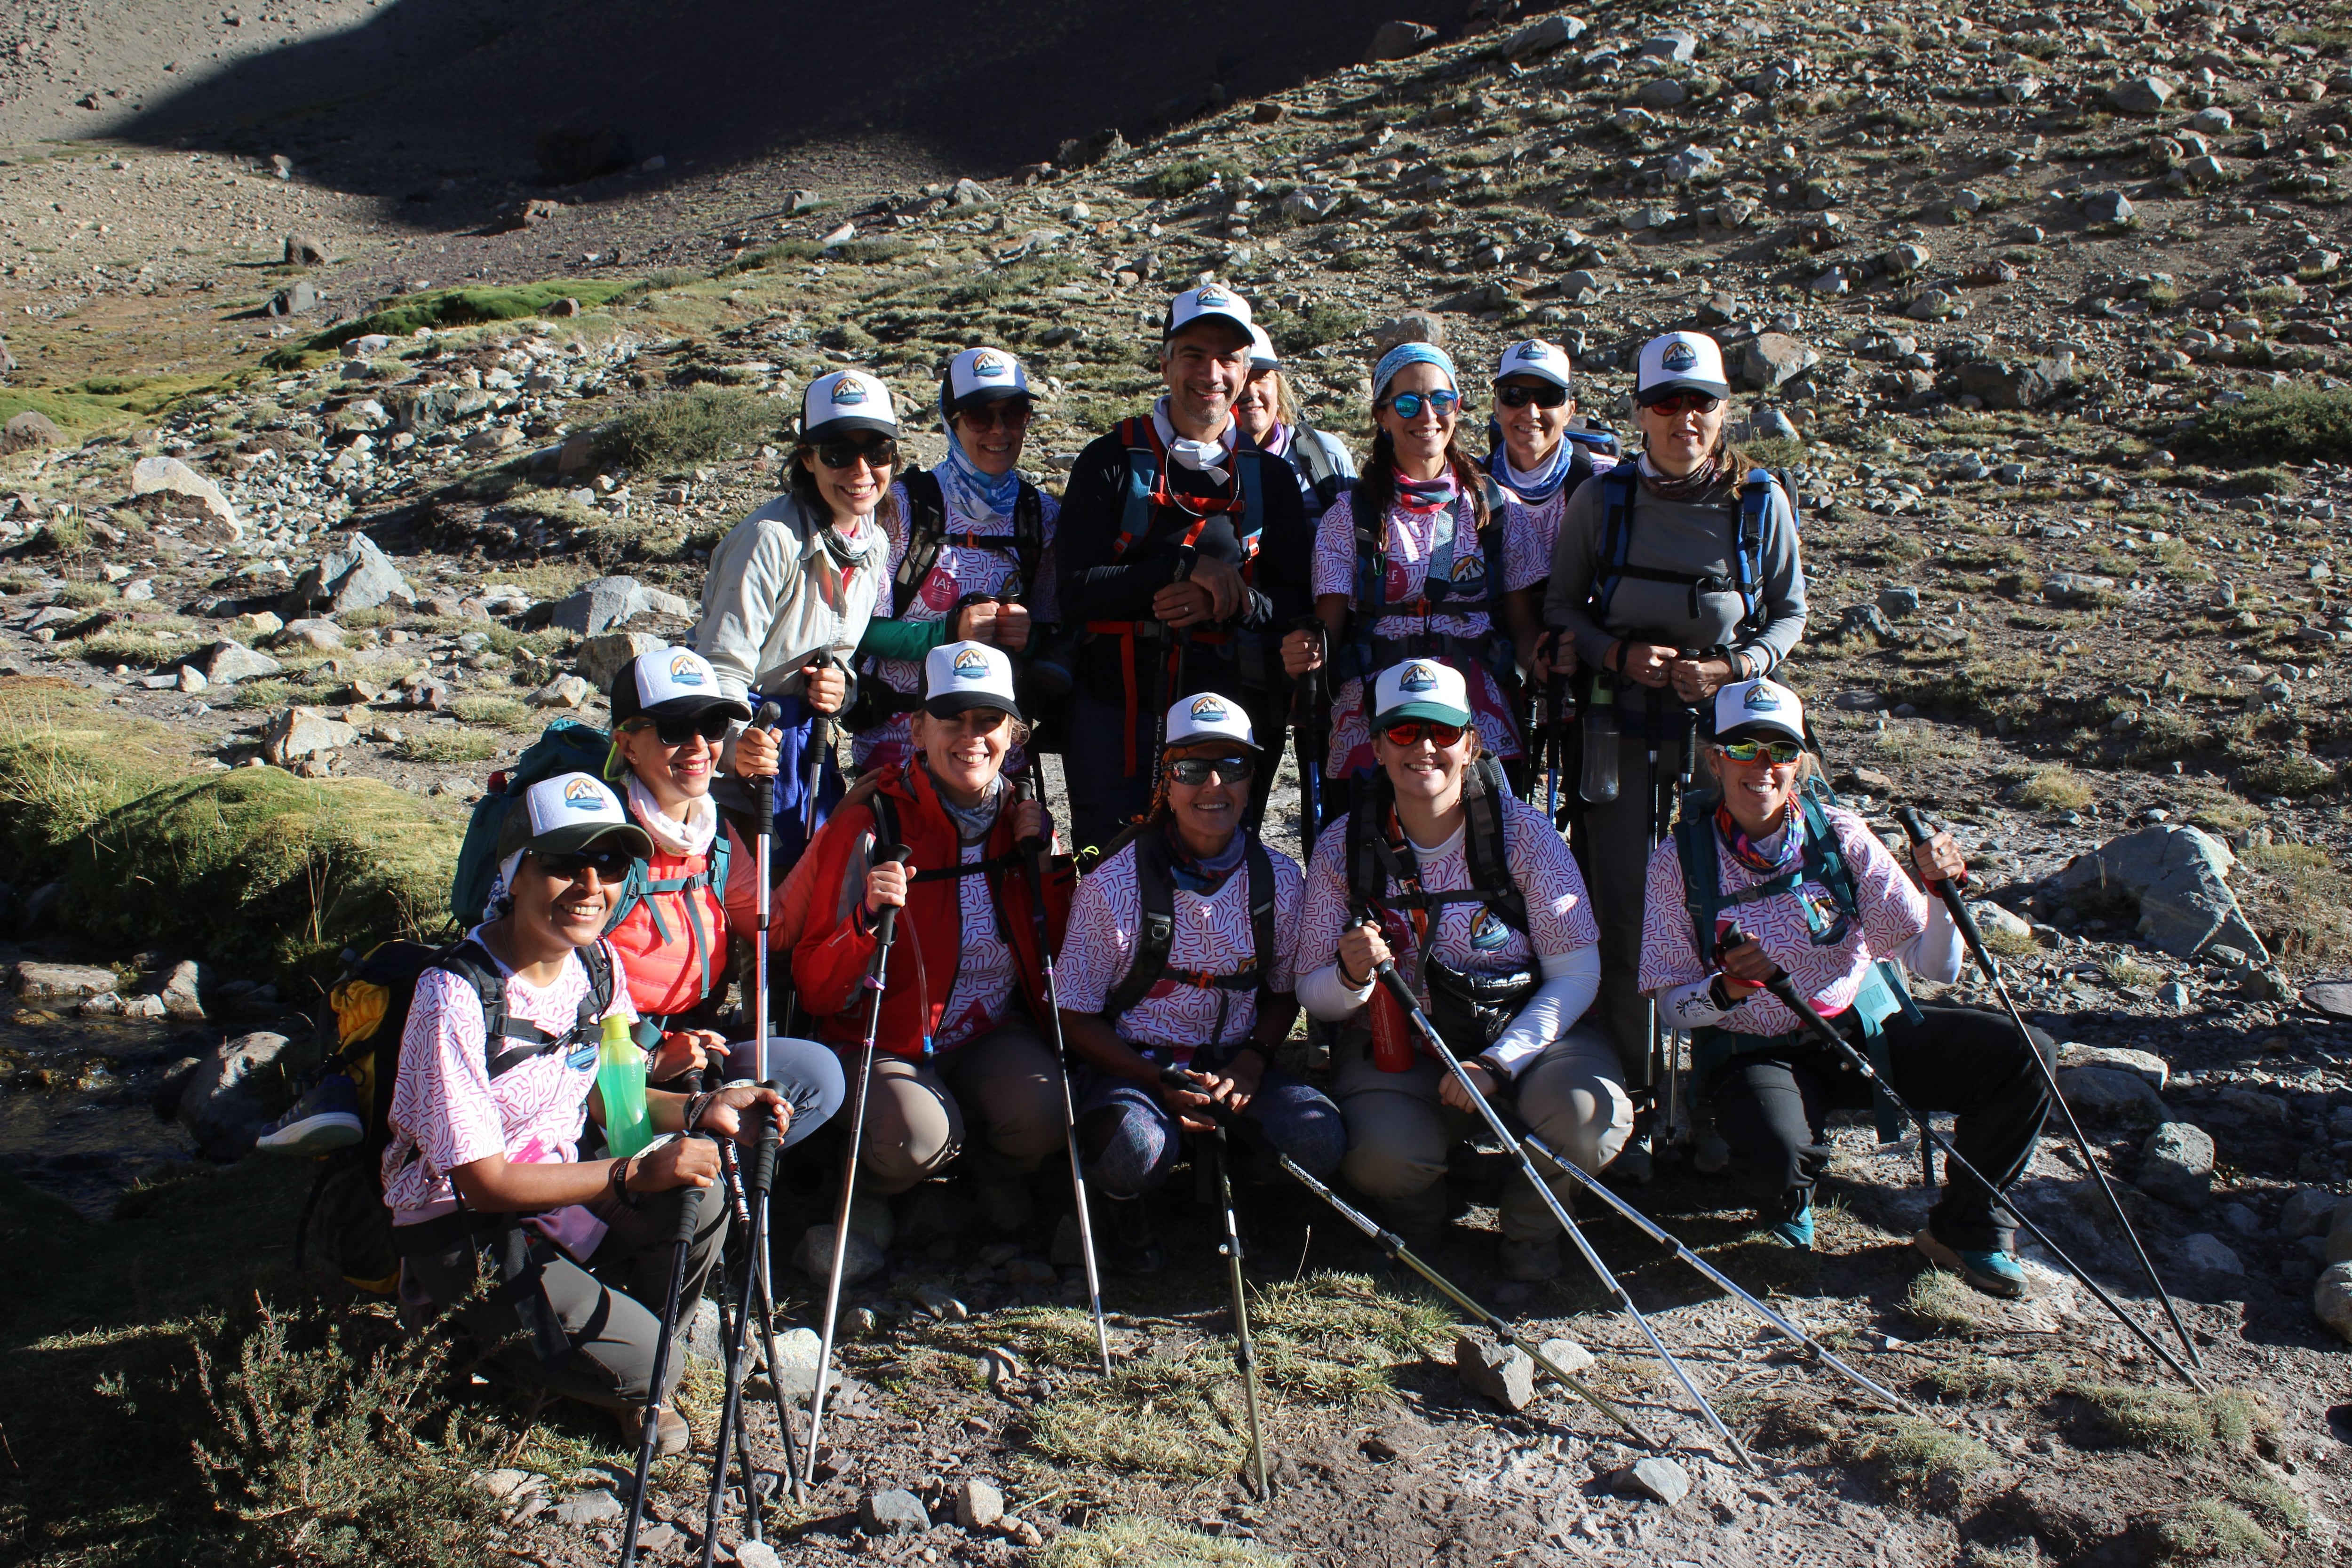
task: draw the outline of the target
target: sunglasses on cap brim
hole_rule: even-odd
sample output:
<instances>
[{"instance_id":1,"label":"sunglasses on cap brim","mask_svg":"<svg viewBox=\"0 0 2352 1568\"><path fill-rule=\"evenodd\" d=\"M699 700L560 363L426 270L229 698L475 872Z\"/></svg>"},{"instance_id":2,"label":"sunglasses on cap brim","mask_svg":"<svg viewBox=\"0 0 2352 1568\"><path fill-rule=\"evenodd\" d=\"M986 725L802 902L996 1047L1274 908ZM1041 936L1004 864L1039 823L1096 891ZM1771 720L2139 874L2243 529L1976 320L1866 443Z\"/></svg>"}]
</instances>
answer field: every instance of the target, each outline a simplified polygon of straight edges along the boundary
<instances>
[{"instance_id":1,"label":"sunglasses on cap brim","mask_svg":"<svg viewBox=\"0 0 2352 1568\"><path fill-rule=\"evenodd\" d=\"M898 458L896 440L887 437L844 437L828 438L817 443L814 449L819 462L828 468L836 470L848 469L862 458L871 468L877 469L897 467Z\"/></svg>"},{"instance_id":2,"label":"sunglasses on cap brim","mask_svg":"<svg viewBox=\"0 0 2352 1568\"><path fill-rule=\"evenodd\" d=\"M724 710L711 709L692 714L660 717L643 717L630 721L626 727L634 731L653 730L663 745L669 747L682 746L696 736L710 743L724 740L730 727L730 718Z\"/></svg>"},{"instance_id":3,"label":"sunglasses on cap brim","mask_svg":"<svg viewBox=\"0 0 2352 1568\"><path fill-rule=\"evenodd\" d=\"M1531 403L1541 408L1553 409L1563 406L1570 399L1570 389L1557 384L1546 384L1534 386L1520 384L1501 384L1495 389L1496 401L1502 407L1522 408Z\"/></svg>"},{"instance_id":4,"label":"sunglasses on cap brim","mask_svg":"<svg viewBox=\"0 0 2352 1568\"><path fill-rule=\"evenodd\" d=\"M1241 752L1213 756L1171 758L1165 766L1172 783L1191 787L1197 787L1212 783L1212 777L1227 784L1244 782L1254 776L1256 763L1254 757Z\"/></svg>"}]
</instances>

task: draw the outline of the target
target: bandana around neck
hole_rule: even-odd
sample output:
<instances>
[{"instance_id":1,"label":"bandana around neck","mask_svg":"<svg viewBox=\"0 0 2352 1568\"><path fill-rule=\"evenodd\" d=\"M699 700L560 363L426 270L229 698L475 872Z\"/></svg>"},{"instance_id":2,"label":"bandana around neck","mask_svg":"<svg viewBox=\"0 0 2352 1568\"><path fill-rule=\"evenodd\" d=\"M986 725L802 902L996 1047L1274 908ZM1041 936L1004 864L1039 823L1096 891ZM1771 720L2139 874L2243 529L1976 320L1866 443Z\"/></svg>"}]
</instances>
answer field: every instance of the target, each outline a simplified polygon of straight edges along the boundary
<instances>
[{"instance_id":1,"label":"bandana around neck","mask_svg":"<svg viewBox=\"0 0 2352 1568\"><path fill-rule=\"evenodd\" d=\"M1409 479L1400 472L1395 479L1398 501L1411 510L1424 511L1433 510L1451 503L1460 493L1460 485L1452 465L1448 463L1435 479L1425 480Z\"/></svg>"},{"instance_id":2,"label":"bandana around neck","mask_svg":"<svg viewBox=\"0 0 2352 1568\"><path fill-rule=\"evenodd\" d=\"M687 818L682 822L667 815L656 798L632 771L626 778L626 795L634 817L664 853L688 858L704 854L715 839L719 825L718 806L709 795L688 797Z\"/></svg>"},{"instance_id":3,"label":"bandana around neck","mask_svg":"<svg viewBox=\"0 0 2352 1568\"><path fill-rule=\"evenodd\" d=\"M1781 827L1761 840L1753 839L1740 827L1726 803L1718 805L1714 822L1723 843L1740 865L1762 878L1774 878L1792 871L1801 859L1804 847L1804 835L1793 828L1791 808L1784 805ZM1768 849L1764 847L1777 837L1779 842Z\"/></svg>"},{"instance_id":4,"label":"bandana around neck","mask_svg":"<svg viewBox=\"0 0 2352 1568\"><path fill-rule=\"evenodd\" d=\"M1175 886L1201 897L1212 897L1244 862L1246 846L1245 835L1235 830L1222 851L1212 857L1197 857L1187 847L1172 818L1162 825L1163 841L1167 850L1171 879Z\"/></svg>"},{"instance_id":5,"label":"bandana around neck","mask_svg":"<svg viewBox=\"0 0 2352 1568\"><path fill-rule=\"evenodd\" d=\"M947 796L925 758L923 765L941 806L957 826L960 842L967 844L985 839L995 825L1005 793L1005 781L1001 773L992 779L982 800L973 806L961 806Z\"/></svg>"},{"instance_id":6,"label":"bandana around neck","mask_svg":"<svg viewBox=\"0 0 2352 1568\"><path fill-rule=\"evenodd\" d=\"M947 492L949 517L979 520L989 517L1010 518L1017 502L1021 482L1018 473L1010 469L1003 476L990 476L977 467L962 448L961 439L950 422L948 430L949 441L945 461L935 470Z\"/></svg>"},{"instance_id":7,"label":"bandana around neck","mask_svg":"<svg viewBox=\"0 0 2352 1568\"><path fill-rule=\"evenodd\" d=\"M1711 453L1689 474L1677 479L1659 473L1645 452L1640 459L1640 473L1643 489L1659 499L1675 501L1689 500L1717 484L1721 477L1716 454Z\"/></svg>"},{"instance_id":8,"label":"bandana around neck","mask_svg":"<svg viewBox=\"0 0 2352 1568\"><path fill-rule=\"evenodd\" d=\"M1573 443L1563 435L1548 458L1536 470L1521 471L1513 463L1499 423L1490 418L1488 429L1491 442L1488 462L1489 471L1527 505L1539 505L1557 493L1570 475L1573 466Z\"/></svg>"},{"instance_id":9,"label":"bandana around neck","mask_svg":"<svg viewBox=\"0 0 2352 1568\"><path fill-rule=\"evenodd\" d=\"M1163 395L1154 405L1152 416L1156 433L1173 459L1183 468L1206 474L1219 486L1228 482L1230 476L1222 463L1234 447L1238 428L1230 417L1216 441L1203 442L1179 437L1168 416L1169 398Z\"/></svg>"}]
</instances>

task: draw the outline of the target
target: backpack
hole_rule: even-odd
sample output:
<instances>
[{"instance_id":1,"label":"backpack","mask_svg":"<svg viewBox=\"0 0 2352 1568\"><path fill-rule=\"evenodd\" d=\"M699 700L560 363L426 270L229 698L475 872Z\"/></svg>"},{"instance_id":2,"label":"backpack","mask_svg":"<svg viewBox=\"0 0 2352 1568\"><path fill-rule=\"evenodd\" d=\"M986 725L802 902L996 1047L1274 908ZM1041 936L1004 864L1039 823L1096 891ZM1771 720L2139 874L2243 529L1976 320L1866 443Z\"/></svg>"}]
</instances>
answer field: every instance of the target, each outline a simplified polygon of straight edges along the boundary
<instances>
[{"instance_id":1,"label":"backpack","mask_svg":"<svg viewBox=\"0 0 2352 1568\"><path fill-rule=\"evenodd\" d=\"M1288 452L1290 461L1306 480L1306 488L1314 496L1316 515L1334 505L1340 495L1355 488L1356 479L1340 471L1329 444L1338 439L1307 426L1294 426Z\"/></svg>"},{"instance_id":2,"label":"backpack","mask_svg":"<svg viewBox=\"0 0 2352 1568\"><path fill-rule=\"evenodd\" d=\"M1150 416L1139 416L1121 420L1115 429L1116 437L1128 452L1129 478L1120 516L1120 531L1111 546L1110 560L1117 563L1135 542L1149 534L1154 506L1180 507L1190 513L1198 507L1197 520L1181 542L1192 543L1211 515L1239 513L1241 521L1234 526L1245 574L1255 558L1264 525L1264 479L1261 465L1272 458L1254 447L1238 446L1231 455L1235 466L1235 495L1221 500L1189 496L1178 503L1167 484L1168 453Z\"/></svg>"},{"instance_id":3,"label":"backpack","mask_svg":"<svg viewBox=\"0 0 2352 1568\"><path fill-rule=\"evenodd\" d=\"M572 719L556 719L509 769L492 773L484 795L472 810L462 841L451 890L451 910L459 930L470 930L486 919L488 897L497 872L497 847L508 810L534 784L563 773L579 772L602 779L610 752L610 741L604 731Z\"/></svg>"},{"instance_id":4,"label":"backpack","mask_svg":"<svg viewBox=\"0 0 2352 1568\"><path fill-rule=\"evenodd\" d=\"M547 1052L599 1039L601 1018L613 1003L620 978L601 942L579 950L591 985L574 1027L560 1037L507 1015L504 975L491 955L470 937L443 947L404 941L384 942L362 958L346 950L343 972L327 993L316 1024L321 1063L319 1079L339 1072L352 1080L364 1129L359 1142L325 1156L297 1227L294 1266L301 1268L310 1240L327 1262L359 1289L385 1295L397 1288L401 1256L382 1183L383 1159L391 1140L389 1117L404 1030L418 982L427 969L445 969L472 983L483 1006L488 1076L492 1079Z\"/></svg>"},{"instance_id":5,"label":"backpack","mask_svg":"<svg viewBox=\"0 0 2352 1568\"><path fill-rule=\"evenodd\" d=\"M1744 608L1738 630L1750 632L1763 626L1762 589L1764 537L1776 486L1788 503L1792 531L1801 526L1794 486L1786 469L1752 468L1739 489L1739 499L1733 511L1732 579L1711 574L1700 575L1628 564L1639 464L1628 458L1600 476L1604 518L1600 559L1587 606L1595 625L1607 626L1609 605L1620 583L1627 578L1684 585L1689 589L1691 619L1698 618L1700 594L1737 592Z\"/></svg>"},{"instance_id":6,"label":"backpack","mask_svg":"<svg viewBox=\"0 0 2352 1568\"><path fill-rule=\"evenodd\" d=\"M1171 976L1184 985L1220 991L1218 1021L1207 1048L1222 1047L1231 994L1265 991L1271 955L1276 952L1276 880L1270 856L1260 839L1247 837L1244 853L1253 947L1252 962L1239 971L1225 974L1169 969L1174 926L1174 890L1164 836L1154 832L1141 835L1133 842L1141 917L1133 963L1108 996L1101 1016L1113 1021L1144 999L1162 979Z\"/></svg>"},{"instance_id":7,"label":"backpack","mask_svg":"<svg viewBox=\"0 0 2352 1568\"><path fill-rule=\"evenodd\" d=\"M1613 458L1622 458L1622 444L1616 433L1604 427L1571 425L1562 431L1565 437Z\"/></svg>"},{"instance_id":8,"label":"backpack","mask_svg":"<svg viewBox=\"0 0 2352 1568\"><path fill-rule=\"evenodd\" d=\"M1500 488L1480 469L1479 478L1486 507L1486 523L1475 532L1481 582L1466 591L1457 592L1452 584L1462 575L1465 558L1457 551L1475 510L1467 489L1454 502L1454 565L1443 581L1433 572L1425 578L1418 605L1423 615L1462 608L1447 605L1450 599L1477 597L1475 612L1486 615L1490 631L1475 639L1435 632L1412 640L1437 656L1490 667L1507 688L1513 658L1502 627L1505 506ZM1386 598L1387 552L1382 540L1383 517L1366 518L1361 489L1349 490L1349 507L1354 539L1354 574L1350 635L1337 653L1330 679L1371 679L1381 668L1410 653L1384 654L1371 629L1384 614L1411 613L1415 605L1391 605Z\"/></svg>"},{"instance_id":9,"label":"backpack","mask_svg":"<svg viewBox=\"0 0 2352 1568\"><path fill-rule=\"evenodd\" d=\"M947 538L945 505L941 483L933 470L908 474L903 481L909 503L906 546L893 583L893 618L901 618L929 574ZM1014 531L1009 545L1016 562L1016 576L1000 596L1020 602L1035 587L1044 549L1043 497L1035 487L1024 481L1020 486L1012 521ZM970 540L971 544L1003 550L1008 542L1001 536Z\"/></svg>"},{"instance_id":10,"label":"backpack","mask_svg":"<svg viewBox=\"0 0 2352 1568\"><path fill-rule=\"evenodd\" d=\"M1435 910L1446 903L1483 903L1502 924L1524 936L1531 934L1526 900L1509 871L1504 804L1513 794L1498 760L1482 754L1466 773L1464 787L1465 869L1472 886L1469 890L1430 892L1420 889L1417 863L1409 840L1372 830L1372 823L1387 824L1393 795L1384 770L1376 771L1368 787L1360 787L1346 829L1347 877L1352 908ZM1437 921L1431 918L1423 940L1419 965L1430 995L1430 1018L1449 1043L1473 1055L1492 1044L1541 982L1533 968L1501 975L1477 975L1454 970L1433 955ZM1387 891L1391 879L1412 890L1400 893Z\"/></svg>"}]
</instances>

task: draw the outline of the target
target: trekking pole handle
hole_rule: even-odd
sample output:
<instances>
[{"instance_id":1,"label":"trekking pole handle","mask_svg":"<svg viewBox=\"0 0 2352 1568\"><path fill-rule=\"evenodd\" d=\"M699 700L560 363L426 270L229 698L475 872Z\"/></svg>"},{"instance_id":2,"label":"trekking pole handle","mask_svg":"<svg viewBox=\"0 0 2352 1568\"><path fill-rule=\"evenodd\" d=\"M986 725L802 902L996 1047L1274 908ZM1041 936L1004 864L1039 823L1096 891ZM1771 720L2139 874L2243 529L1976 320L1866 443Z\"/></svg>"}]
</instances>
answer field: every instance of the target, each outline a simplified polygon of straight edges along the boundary
<instances>
[{"instance_id":1,"label":"trekking pole handle","mask_svg":"<svg viewBox=\"0 0 2352 1568\"><path fill-rule=\"evenodd\" d=\"M677 1231L674 1240L679 1247L690 1247L696 1238L700 1215L699 1194L708 1189L688 1186L679 1189L682 1194ZM688 1131L681 1136L708 1136ZM723 1175L713 1183L723 1185Z\"/></svg>"},{"instance_id":2,"label":"trekking pole handle","mask_svg":"<svg viewBox=\"0 0 2352 1568\"><path fill-rule=\"evenodd\" d=\"M1931 841L1933 834L1916 807L1906 805L1895 808L1895 815L1915 847L1924 846ZM1969 887L1970 879L1964 871L1959 877L1947 880L1938 879L1933 886L1963 889ZM1952 895L1947 893L1946 898L1957 919L1960 918L1963 911Z\"/></svg>"},{"instance_id":3,"label":"trekking pole handle","mask_svg":"<svg viewBox=\"0 0 2352 1568\"><path fill-rule=\"evenodd\" d=\"M887 948L894 942L896 919L901 906L890 905L881 909L877 916L877 946ZM909 852L908 847L900 843L884 847L876 852L875 864L903 864Z\"/></svg>"},{"instance_id":4,"label":"trekking pole handle","mask_svg":"<svg viewBox=\"0 0 2352 1568\"><path fill-rule=\"evenodd\" d=\"M759 836L772 836L773 831L773 818L777 804L778 778L772 773L761 781L765 808L758 813L754 833ZM782 709L773 700L762 700L752 721L752 727L765 732L772 732L781 721Z\"/></svg>"},{"instance_id":5,"label":"trekking pole handle","mask_svg":"<svg viewBox=\"0 0 2352 1568\"><path fill-rule=\"evenodd\" d=\"M1970 883L1964 872L1959 878L1929 879L1927 887L1941 900L1971 955L1988 975L1999 979L1998 961L1986 946L1976 921L1960 893ZM1916 847L1928 843L1932 836L1918 810L1907 805L1896 807L1895 815Z\"/></svg>"},{"instance_id":6,"label":"trekking pole handle","mask_svg":"<svg viewBox=\"0 0 2352 1568\"><path fill-rule=\"evenodd\" d=\"M751 1192L762 1193L771 1189L781 1142L781 1131L775 1111L762 1102L751 1108L758 1131L752 1152ZM781 1086L775 1079L762 1081L761 1087L781 1092Z\"/></svg>"},{"instance_id":7,"label":"trekking pole handle","mask_svg":"<svg viewBox=\"0 0 2352 1568\"><path fill-rule=\"evenodd\" d=\"M1034 760L1031 768L1015 779L1013 786L1015 800L1020 803L1034 800L1039 795ZM1047 848L1046 838L1041 835L1032 835L1019 839L1018 847L1030 859L1033 868Z\"/></svg>"}]
</instances>

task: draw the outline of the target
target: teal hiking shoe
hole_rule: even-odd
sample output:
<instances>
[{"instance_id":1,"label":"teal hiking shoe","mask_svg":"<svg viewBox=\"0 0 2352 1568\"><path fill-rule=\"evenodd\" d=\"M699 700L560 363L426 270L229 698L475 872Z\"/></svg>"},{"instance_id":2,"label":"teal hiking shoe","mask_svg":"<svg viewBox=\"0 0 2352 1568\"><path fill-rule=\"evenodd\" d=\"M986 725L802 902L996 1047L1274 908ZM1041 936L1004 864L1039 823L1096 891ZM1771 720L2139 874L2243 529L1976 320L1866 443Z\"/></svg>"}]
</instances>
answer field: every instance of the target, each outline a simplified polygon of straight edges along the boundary
<instances>
[{"instance_id":1,"label":"teal hiking shoe","mask_svg":"<svg viewBox=\"0 0 2352 1568\"><path fill-rule=\"evenodd\" d=\"M1935 1237L1931 1230L1923 1228L1913 1239L1913 1245L1937 1267L1957 1274L1979 1292L2003 1299L2018 1299L2029 1294L2029 1279L2017 1258L2008 1252L1997 1250L1962 1250L1952 1247Z\"/></svg>"},{"instance_id":2,"label":"teal hiking shoe","mask_svg":"<svg viewBox=\"0 0 2352 1568\"><path fill-rule=\"evenodd\" d=\"M1813 1214L1809 1205L1791 1218L1771 1223L1766 1228L1769 1235L1792 1249L1808 1252L1813 1248L1815 1236Z\"/></svg>"}]
</instances>

